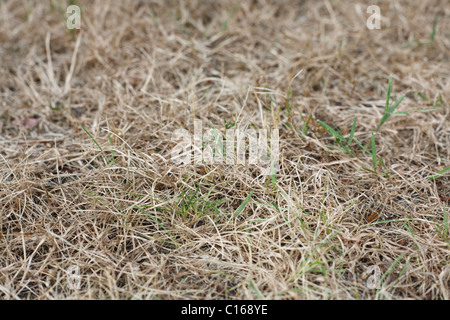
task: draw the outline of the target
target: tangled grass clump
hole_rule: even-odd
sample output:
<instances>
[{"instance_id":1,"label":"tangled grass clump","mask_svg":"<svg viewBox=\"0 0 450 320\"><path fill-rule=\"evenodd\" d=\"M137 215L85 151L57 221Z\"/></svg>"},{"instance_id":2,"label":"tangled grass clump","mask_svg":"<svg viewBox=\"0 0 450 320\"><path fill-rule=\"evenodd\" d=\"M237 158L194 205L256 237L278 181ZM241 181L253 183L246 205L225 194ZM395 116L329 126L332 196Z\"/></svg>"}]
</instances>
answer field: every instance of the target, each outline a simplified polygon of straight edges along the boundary
<instances>
[{"instance_id":1,"label":"tangled grass clump","mask_svg":"<svg viewBox=\"0 0 450 320\"><path fill-rule=\"evenodd\" d=\"M450 14L446 0L425 0L413 5L389 1L378 1L382 16L381 30L367 30L365 9L352 1L339 2L243 1L39 1L3 0L0 9L0 299L450 299L449 168ZM195 120L222 133L231 128L279 129L280 169L267 177L255 165L199 164L175 165L170 159L173 131L182 128L192 133ZM81 30L67 30L65 9L70 3L82 7Z\"/></svg>"}]
</instances>

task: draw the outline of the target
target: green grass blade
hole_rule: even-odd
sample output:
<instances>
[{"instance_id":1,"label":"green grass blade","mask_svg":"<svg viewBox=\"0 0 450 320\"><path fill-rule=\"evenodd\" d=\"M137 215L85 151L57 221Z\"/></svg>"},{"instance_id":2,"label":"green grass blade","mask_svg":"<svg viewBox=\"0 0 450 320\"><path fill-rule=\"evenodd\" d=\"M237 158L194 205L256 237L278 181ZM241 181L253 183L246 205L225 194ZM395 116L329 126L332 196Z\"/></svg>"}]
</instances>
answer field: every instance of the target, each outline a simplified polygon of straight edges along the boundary
<instances>
[{"instance_id":1,"label":"green grass blade","mask_svg":"<svg viewBox=\"0 0 450 320\"><path fill-rule=\"evenodd\" d=\"M355 138L353 139L367 154L371 155L372 153L364 146Z\"/></svg>"},{"instance_id":2,"label":"green grass blade","mask_svg":"<svg viewBox=\"0 0 450 320\"><path fill-rule=\"evenodd\" d=\"M449 171L450 171L450 167L448 167L440 171L436 174L428 178L429 180L433 180Z\"/></svg>"},{"instance_id":3,"label":"green grass blade","mask_svg":"<svg viewBox=\"0 0 450 320\"><path fill-rule=\"evenodd\" d=\"M175 239L171 232L160 222L159 222L157 218L145 210L140 207L136 205L134 205L134 207L143 213L153 221L165 231L167 232L169 236L173 241L172 243L175 245L179 245L179 244Z\"/></svg>"},{"instance_id":4,"label":"green grass blade","mask_svg":"<svg viewBox=\"0 0 450 320\"><path fill-rule=\"evenodd\" d=\"M103 149L101 147L91 134L86 130L84 126L81 126L82 128L88 135L93 141L97 146L102 153L104 153Z\"/></svg>"},{"instance_id":5,"label":"green grass blade","mask_svg":"<svg viewBox=\"0 0 450 320\"><path fill-rule=\"evenodd\" d=\"M395 103L392 107L388 107L384 114L376 130L377 132L383 124L387 121L394 112L395 110L402 101L404 98L404 96L401 96Z\"/></svg>"},{"instance_id":6,"label":"green grass blade","mask_svg":"<svg viewBox=\"0 0 450 320\"><path fill-rule=\"evenodd\" d=\"M402 111L393 113L394 115L407 114L419 112L428 112L435 111L435 109L415 109L417 110Z\"/></svg>"},{"instance_id":7,"label":"green grass blade","mask_svg":"<svg viewBox=\"0 0 450 320\"><path fill-rule=\"evenodd\" d=\"M325 146L328 148L334 150L338 150L344 152L348 152L348 149L341 148L328 145Z\"/></svg>"},{"instance_id":8,"label":"green grass blade","mask_svg":"<svg viewBox=\"0 0 450 320\"><path fill-rule=\"evenodd\" d=\"M385 113L386 113L389 107L390 98L392 89L393 81L393 77L391 76L390 75L389 80L388 89L386 102L385 109Z\"/></svg>"},{"instance_id":9,"label":"green grass blade","mask_svg":"<svg viewBox=\"0 0 450 320\"><path fill-rule=\"evenodd\" d=\"M251 191L244 201L241 204L236 210L234 214L234 217L238 216L243 210L247 204L250 200L253 194L253 191Z\"/></svg>"},{"instance_id":10,"label":"green grass blade","mask_svg":"<svg viewBox=\"0 0 450 320\"><path fill-rule=\"evenodd\" d=\"M343 136L328 125L322 121L321 120L317 120L317 122L323 126L329 133L337 139L345 143L347 143L347 141Z\"/></svg>"},{"instance_id":11,"label":"green grass blade","mask_svg":"<svg viewBox=\"0 0 450 320\"><path fill-rule=\"evenodd\" d=\"M390 100L392 91L393 81L393 77L391 76L390 75L389 80L387 95L386 102L383 116L378 125L376 131L378 131L382 125L386 122L393 113L394 111L398 106L404 98L404 96L400 97L394 104L393 106L390 106Z\"/></svg>"},{"instance_id":12,"label":"green grass blade","mask_svg":"<svg viewBox=\"0 0 450 320\"><path fill-rule=\"evenodd\" d=\"M438 20L438 16L436 14L436 16L433 23L432 33L430 37L430 39L427 44L431 44L435 41L436 29Z\"/></svg>"},{"instance_id":13,"label":"green grass blade","mask_svg":"<svg viewBox=\"0 0 450 320\"><path fill-rule=\"evenodd\" d=\"M422 99L427 102L431 102L429 101L431 100L424 95L420 93L418 93L418 96Z\"/></svg>"},{"instance_id":14,"label":"green grass blade","mask_svg":"<svg viewBox=\"0 0 450 320\"><path fill-rule=\"evenodd\" d=\"M363 170L376 174L376 172L370 169L365 167L361 167Z\"/></svg>"},{"instance_id":15,"label":"green grass blade","mask_svg":"<svg viewBox=\"0 0 450 320\"><path fill-rule=\"evenodd\" d=\"M96 145L101 152L104 156L108 164L112 164L116 165L115 160L114 153L112 149L112 143L110 137L110 135L108 135L110 144L111 145L112 159L108 159L104 151L99 144L91 134L87 130L84 126L81 126L82 128Z\"/></svg>"},{"instance_id":16,"label":"green grass blade","mask_svg":"<svg viewBox=\"0 0 450 320\"><path fill-rule=\"evenodd\" d=\"M378 296L380 292L380 287L388 275L389 276L393 272L396 266L400 261L408 252L407 251L403 253L392 263L392 264L389 268L383 275L379 281L376 295L376 299L378 299Z\"/></svg>"},{"instance_id":17,"label":"green grass blade","mask_svg":"<svg viewBox=\"0 0 450 320\"><path fill-rule=\"evenodd\" d=\"M389 108L389 112L391 115L394 111L402 101L404 98L404 96L401 96L395 103L392 107Z\"/></svg>"},{"instance_id":18,"label":"green grass blade","mask_svg":"<svg viewBox=\"0 0 450 320\"><path fill-rule=\"evenodd\" d=\"M428 103L435 107L442 108L444 104L443 99L442 101L442 96L439 96L439 99L441 103L435 103L429 99L429 98L424 95L420 93L416 94L422 99Z\"/></svg>"},{"instance_id":19,"label":"green grass blade","mask_svg":"<svg viewBox=\"0 0 450 320\"><path fill-rule=\"evenodd\" d=\"M257 287L256 287L252 281L250 281L250 285L254 291L256 295L259 300L263 300L264 299L261 293Z\"/></svg>"}]
</instances>

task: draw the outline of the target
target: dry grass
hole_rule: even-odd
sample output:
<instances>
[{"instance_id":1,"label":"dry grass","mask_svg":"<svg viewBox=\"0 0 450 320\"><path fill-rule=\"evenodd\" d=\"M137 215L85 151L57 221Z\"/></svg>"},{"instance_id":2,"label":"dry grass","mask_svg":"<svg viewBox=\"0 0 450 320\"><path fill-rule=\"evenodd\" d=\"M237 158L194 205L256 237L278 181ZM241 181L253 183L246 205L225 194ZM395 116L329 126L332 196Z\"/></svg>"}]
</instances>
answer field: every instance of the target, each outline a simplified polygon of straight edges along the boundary
<instances>
[{"instance_id":1,"label":"dry grass","mask_svg":"<svg viewBox=\"0 0 450 320\"><path fill-rule=\"evenodd\" d=\"M378 1L383 18L381 30L367 30L365 8L348 1L305 2L297 5L287 1L186 1L81 1L83 15L81 32L65 29L65 1L3 0L0 6L0 297L4 299L257 299L450 299L450 237L444 207L449 206L449 172L432 181L428 177L449 166L450 8L446 0L408 2ZM280 170L275 178L258 175L257 168L242 166L176 166L170 162L171 134L177 127L193 131L193 100L196 105L195 118L203 120L203 126L224 129L224 121L259 127L274 126L270 108L270 95L280 108ZM387 167L377 166L377 174L360 168L372 168L372 157L353 144L357 158L325 146L338 146L318 120L340 129L346 138L357 115L355 138L367 147L382 116L390 74L394 79L392 96L406 96L396 111L433 110L392 116L374 135L378 155ZM367 287L367 267L378 266L382 277L378 290ZM81 288L72 290L67 269L74 265L81 270ZM252 191L252 198L235 218L234 213ZM430 41L436 16L437 20L434 41Z\"/></svg>"}]
</instances>

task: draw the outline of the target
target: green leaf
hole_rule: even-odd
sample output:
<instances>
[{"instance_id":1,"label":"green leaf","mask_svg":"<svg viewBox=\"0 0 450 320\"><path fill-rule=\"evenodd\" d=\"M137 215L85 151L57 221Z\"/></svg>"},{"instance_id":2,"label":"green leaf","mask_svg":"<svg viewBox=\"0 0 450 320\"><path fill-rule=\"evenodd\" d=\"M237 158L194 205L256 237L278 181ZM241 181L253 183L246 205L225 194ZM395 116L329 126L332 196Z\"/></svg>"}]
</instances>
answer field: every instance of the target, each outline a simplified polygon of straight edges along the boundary
<instances>
[{"instance_id":1,"label":"green leaf","mask_svg":"<svg viewBox=\"0 0 450 320\"><path fill-rule=\"evenodd\" d=\"M264 299L261 293L258 288L254 285L252 281L250 281L250 285L254 291L259 300L263 300Z\"/></svg>"},{"instance_id":2,"label":"green leaf","mask_svg":"<svg viewBox=\"0 0 450 320\"><path fill-rule=\"evenodd\" d=\"M320 120L316 121L323 126L329 133L337 139L345 143L347 143L347 141L343 136L328 125L322 121Z\"/></svg>"},{"instance_id":3,"label":"green leaf","mask_svg":"<svg viewBox=\"0 0 450 320\"><path fill-rule=\"evenodd\" d=\"M435 111L435 109L418 109L416 110L404 111L392 113L395 115L404 114L414 113L417 112L426 112Z\"/></svg>"},{"instance_id":4,"label":"green leaf","mask_svg":"<svg viewBox=\"0 0 450 320\"><path fill-rule=\"evenodd\" d=\"M81 126L82 128L88 135L93 141L97 146L102 153L104 153L103 149L101 147L89 132L85 129L83 125Z\"/></svg>"},{"instance_id":5,"label":"green leaf","mask_svg":"<svg viewBox=\"0 0 450 320\"><path fill-rule=\"evenodd\" d=\"M394 105L390 107L390 100L392 89L393 81L393 77L391 76L390 75L389 80L387 95L386 102L383 116L378 125L376 131L378 131L382 125L386 122L393 113L394 111L398 106L404 98L404 96L400 97L394 104Z\"/></svg>"},{"instance_id":6,"label":"green leaf","mask_svg":"<svg viewBox=\"0 0 450 320\"><path fill-rule=\"evenodd\" d=\"M387 110L388 110L389 106L391 91L392 91L393 77L391 76L390 75L389 80L388 89L386 102L385 109L385 114Z\"/></svg>"},{"instance_id":7,"label":"green leaf","mask_svg":"<svg viewBox=\"0 0 450 320\"><path fill-rule=\"evenodd\" d=\"M365 167L362 167L362 169L369 172L377 174L376 173L376 172L372 170Z\"/></svg>"},{"instance_id":8,"label":"green leaf","mask_svg":"<svg viewBox=\"0 0 450 320\"><path fill-rule=\"evenodd\" d=\"M237 209L234 214L234 217L238 216L243 210L247 204L250 200L253 194L253 191L250 192L250 193Z\"/></svg>"},{"instance_id":9,"label":"green leaf","mask_svg":"<svg viewBox=\"0 0 450 320\"><path fill-rule=\"evenodd\" d=\"M388 107L386 110L385 108L385 112L376 130L377 132L383 124L387 121L404 98L404 96L401 96L394 104L392 107Z\"/></svg>"},{"instance_id":10,"label":"green leaf","mask_svg":"<svg viewBox=\"0 0 450 320\"><path fill-rule=\"evenodd\" d=\"M440 171L436 174L428 178L429 180L433 180L440 176L441 175L442 175L450 170L450 167L448 167Z\"/></svg>"},{"instance_id":11,"label":"green leaf","mask_svg":"<svg viewBox=\"0 0 450 320\"><path fill-rule=\"evenodd\" d=\"M372 153L365 147L355 138L356 139L352 139L368 154L371 155Z\"/></svg>"},{"instance_id":12,"label":"green leaf","mask_svg":"<svg viewBox=\"0 0 450 320\"><path fill-rule=\"evenodd\" d=\"M396 266L400 261L408 252L406 251L400 255L392 264L389 268L382 276L378 283L376 297L377 300L380 292L381 286L386 278L394 271Z\"/></svg>"}]
</instances>

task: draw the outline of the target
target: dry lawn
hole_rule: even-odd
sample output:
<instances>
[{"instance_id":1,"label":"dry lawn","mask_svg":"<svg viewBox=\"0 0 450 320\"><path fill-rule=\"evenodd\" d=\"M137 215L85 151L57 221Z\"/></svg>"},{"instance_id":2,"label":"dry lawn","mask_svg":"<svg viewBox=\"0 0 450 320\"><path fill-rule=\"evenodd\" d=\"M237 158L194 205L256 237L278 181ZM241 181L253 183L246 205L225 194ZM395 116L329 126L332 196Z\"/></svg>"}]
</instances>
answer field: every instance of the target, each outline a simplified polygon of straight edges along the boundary
<instances>
[{"instance_id":1,"label":"dry lawn","mask_svg":"<svg viewBox=\"0 0 450 320\"><path fill-rule=\"evenodd\" d=\"M141 0L71 1L82 6L82 30L66 29L66 1L2 0L0 10L0 299L450 299L449 172L429 178L450 166L450 76L450 7L447 0L403 1L375 1L382 10L381 30L369 30L366 26L368 3L348 1L145 1ZM226 126L280 129L280 170L273 176L263 176L256 165L175 165L169 158L175 144L170 135L180 127L193 132L194 119L202 120L204 129L215 127L224 133ZM383 116L390 75L393 79L391 103L404 96L395 113L376 131ZM350 148L341 140L336 141L320 122L326 123L349 140L355 115L357 119ZM352 152L339 151L339 142Z\"/></svg>"}]
</instances>

